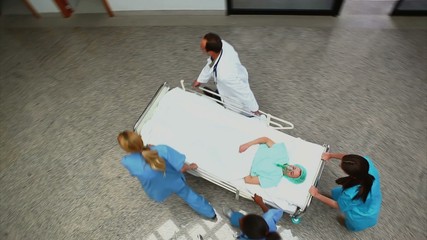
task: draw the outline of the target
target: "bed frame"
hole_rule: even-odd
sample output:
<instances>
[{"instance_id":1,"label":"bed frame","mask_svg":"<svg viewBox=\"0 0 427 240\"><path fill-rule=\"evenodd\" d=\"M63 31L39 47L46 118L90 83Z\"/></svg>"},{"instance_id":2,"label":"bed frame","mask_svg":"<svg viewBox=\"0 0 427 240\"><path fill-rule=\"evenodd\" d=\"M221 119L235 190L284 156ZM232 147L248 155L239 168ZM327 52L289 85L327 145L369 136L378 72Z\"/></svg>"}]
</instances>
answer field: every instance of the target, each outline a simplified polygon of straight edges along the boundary
<instances>
[{"instance_id":1,"label":"bed frame","mask_svg":"<svg viewBox=\"0 0 427 240\"><path fill-rule=\"evenodd\" d=\"M260 121L264 121L268 127L281 131L286 130L293 129L294 125L289 122L262 111L260 110L261 116L256 116L252 113L243 110L235 105L231 105L228 101L227 106L229 110L242 113L243 115L256 118L260 118ZM144 125L154 113L161 99L171 88L168 83L164 82L158 89L134 125L134 131L139 132ZM195 176L200 177L225 189L235 194L235 199L238 200L240 196L247 199L252 200L252 196L247 192L240 191L236 187L225 181L223 181L212 176L207 172L201 169L193 170L187 172ZM183 79L180 82L181 87L184 91L199 95L201 95L221 104L225 103L220 100L204 95L202 91L208 92L214 95L218 95L218 94L202 87L194 88L186 87ZM305 208L297 207L296 212L287 212L290 216L293 223L298 224L300 221L301 217L309 206L313 197L311 195L307 200ZM324 168L324 162L323 160L318 170L316 175L315 184L313 185L317 186ZM264 199L267 204L273 207L279 208L275 203ZM329 152L329 145L323 144L324 152Z\"/></svg>"}]
</instances>

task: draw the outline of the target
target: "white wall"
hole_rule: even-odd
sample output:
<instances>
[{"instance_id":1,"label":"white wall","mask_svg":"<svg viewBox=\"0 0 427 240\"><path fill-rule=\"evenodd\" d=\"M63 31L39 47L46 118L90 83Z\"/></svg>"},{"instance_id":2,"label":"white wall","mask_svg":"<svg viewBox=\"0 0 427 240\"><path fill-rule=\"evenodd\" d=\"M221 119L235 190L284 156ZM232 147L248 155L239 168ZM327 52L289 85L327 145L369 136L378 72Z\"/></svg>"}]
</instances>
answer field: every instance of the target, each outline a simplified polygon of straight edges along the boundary
<instances>
[{"instance_id":1,"label":"white wall","mask_svg":"<svg viewBox=\"0 0 427 240\"><path fill-rule=\"evenodd\" d=\"M226 11L226 0L108 0L110 6L113 11L142 11L146 10L150 11L163 10L209 10L207 11L215 10L219 10ZM39 13L55 13L60 11L53 0L28 0ZM69 0L72 6L79 4L79 5L84 1ZM85 11L79 7L79 11ZM96 1L94 0L83 0L86 1ZM100 2L102 0L95 0Z\"/></svg>"},{"instance_id":2,"label":"white wall","mask_svg":"<svg viewBox=\"0 0 427 240\"><path fill-rule=\"evenodd\" d=\"M31 14L30 10L28 9L22 1L10 0L0 0L2 14L7 15L26 15Z\"/></svg>"},{"instance_id":3,"label":"white wall","mask_svg":"<svg viewBox=\"0 0 427 240\"><path fill-rule=\"evenodd\" d=\"M37 12L40 13L53 13L60 12L60 11L56 5L53 0L28 0L32 5Z\"/></svg>"},{"instance_id":4,"label":"white wall","mask_svg":"<svg viewBox=\"0 0 427 240\"><path fill-rule=\"evenodd\" d=\"M113 11L129 11L152 10L226 10L226 0L109 0L110 5Z\"/></svg>"}]
</instances>

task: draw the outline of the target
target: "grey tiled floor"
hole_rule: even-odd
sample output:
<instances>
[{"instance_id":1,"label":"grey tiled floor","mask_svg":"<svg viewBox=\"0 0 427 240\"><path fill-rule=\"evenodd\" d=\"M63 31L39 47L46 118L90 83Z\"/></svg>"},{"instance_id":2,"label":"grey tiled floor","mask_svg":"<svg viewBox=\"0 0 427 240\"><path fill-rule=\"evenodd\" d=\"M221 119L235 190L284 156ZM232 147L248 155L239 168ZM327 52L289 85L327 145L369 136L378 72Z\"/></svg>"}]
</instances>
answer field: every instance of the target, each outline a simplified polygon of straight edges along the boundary
<instances>
[{"instance_id":1,"label":"grey tiled floor","mask_svg":"<svg viewBox=\"0 0 427 240\"><path fill-rule=\"evenodd\" d=\"M47 18L36 20L26 17L0 17L0 239L171 239L193 239L199 233L206 239L230 239L233 231L220 213L218 222L212 223L201 219L176 196L161 204L150 201L133 178L118 163L123 153L116 144L116 135L121 130L130 129L160 84L167 81L176 86L181 78L190 81L196 77L205 60L199 49L199 37L210 30L216 32L235 46L250 74L251 85L262 109L294 123L296 127L287 133L313 142L331 144L332 150L371 155L381 172L384 202L380 220L376 227L359 233L348 232L335 221L337 212L314 200L300 225L293 225L287 215L279 223L279 230L285 239L426 239L426 197L427 39L426 18L395 18L367 16L324 17L242 16L186 16L120 16L111 20L104 15L80 15L71 19ZM233 194L203 180L188 176L188 182L218 209L226 205L249 212L261 213L249 200L236 201ZM342 174L336 162L326 165L320 184L320 190L329 191L334 185L334 180Z\"/></svg>"}]
</instances>

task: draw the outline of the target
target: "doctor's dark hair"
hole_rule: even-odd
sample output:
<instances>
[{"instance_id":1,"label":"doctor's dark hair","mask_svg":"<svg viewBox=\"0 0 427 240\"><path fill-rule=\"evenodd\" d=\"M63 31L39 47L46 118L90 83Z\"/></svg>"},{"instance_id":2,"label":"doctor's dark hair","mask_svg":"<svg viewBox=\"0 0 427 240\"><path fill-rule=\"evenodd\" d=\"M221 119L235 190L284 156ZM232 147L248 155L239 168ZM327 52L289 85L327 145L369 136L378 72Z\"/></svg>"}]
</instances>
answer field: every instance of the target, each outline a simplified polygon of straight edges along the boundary
<instances>
[{"instance_id":1,"label":"doctor's dark hair","mask_svg":"<svg viewBox=\"0 0 427 240\"><path fill-rule=\"evenodd\" d=\"M240 225L240 229L241 229L243 234L245 234L248 238L253 239L279 240L281 240L282 239L278 233L276 232L269 232L269 227L267 223L264 218L258 215L254 214L247 214L241 220Z\"/></svg>"},{"instance_id":2,"label":"doctor's dark hair","mask_svg":"<svg viewBox=\"0 0 427 240\"><path fill-rule=\"evenodd\" d=\"M217 34L213 33L208 33L202 38L206 40L206 44L205 49L207 52L210 51L212 51L216 53L220 53L222 49L222 43L221 39Z\"/></svg>"},{"instance_id":3,"label":"doctor's dark hair","mask_svg":"<svg viewBox=\"0 0 427 240\"><path fill-rule=\"evenodd\" d=\"M123 131L118 135L117 139L120 146L123 150L129 153L140 153L153 170L162 171L164 172L166 168L165 160L159 156L157 151L152 150L148 147L144 145L143 141L140 135L135 132L131 131Z\"/></svg>"},{"instance_id":4,"label":"doctor's dark hair","mask_svg":"<svg viewBox=\"0 0 427 240\"><path fill-rule=\"evenodd\" d=\"M371 175L369 173L369 164L367 160L359 155L349 154L350 155L345 155L342 159L341 163L341 167L345 173L349 174L349 176L340 178L336 180L336 183L342 185L344 190L357 185L360 185L357 193L353 198L353 200L361 198L365 202L372 187L373 181L376 179Z\"/></svg>"}]
</instances>

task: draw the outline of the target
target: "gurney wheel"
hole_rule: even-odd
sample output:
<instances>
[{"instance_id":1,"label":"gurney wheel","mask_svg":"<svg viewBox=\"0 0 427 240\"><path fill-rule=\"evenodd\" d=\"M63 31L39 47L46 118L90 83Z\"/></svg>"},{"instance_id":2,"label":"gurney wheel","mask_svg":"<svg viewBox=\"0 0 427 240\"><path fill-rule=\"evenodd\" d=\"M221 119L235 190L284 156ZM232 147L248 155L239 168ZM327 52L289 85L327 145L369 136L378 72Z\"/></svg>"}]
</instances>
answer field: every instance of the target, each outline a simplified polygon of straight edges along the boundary
<instances>
[{"instance_id":1,"label":"gurney wheel","mask_svg":"<svg viewBox=\"0 0 427 240\"><path fill-rule=\"evenodd\" d=\"M301 218L295 217L291 217L291 220L293 224L299 224L301 222Z\"/></svg>"}]
</instances>

